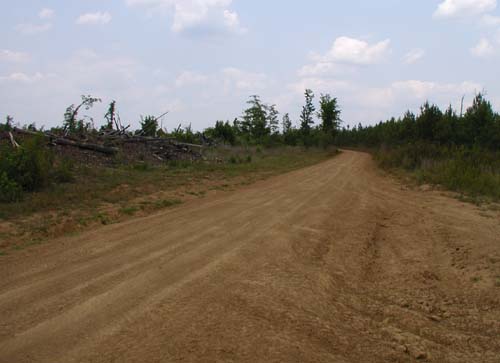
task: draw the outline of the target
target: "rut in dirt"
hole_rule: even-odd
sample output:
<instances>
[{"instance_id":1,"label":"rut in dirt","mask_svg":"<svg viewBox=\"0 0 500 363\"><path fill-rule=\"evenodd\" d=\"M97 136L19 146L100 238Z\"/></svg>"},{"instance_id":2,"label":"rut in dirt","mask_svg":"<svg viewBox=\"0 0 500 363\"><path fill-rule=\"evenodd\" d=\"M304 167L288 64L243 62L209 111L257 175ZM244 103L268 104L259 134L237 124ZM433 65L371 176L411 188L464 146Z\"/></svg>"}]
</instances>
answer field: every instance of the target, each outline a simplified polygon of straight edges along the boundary
<instances>
[{"instance_id":1,"label":"rut in dirt","mask_svg":"<svg viewBox=\"0 0 500 363\"><path fill-rule=\"evenodd\" d=\"M2 257L0 268L0 362L212 362L219 361L250 362L499 362L500 344L500 213L486 212L434 192L411 191L379 173L368 154L346 151L339 156L320 164L260 182L235 192L201 199L149 217L109 226L74 237L57 240L24 252Z\"/></svg>"}]
</instances>

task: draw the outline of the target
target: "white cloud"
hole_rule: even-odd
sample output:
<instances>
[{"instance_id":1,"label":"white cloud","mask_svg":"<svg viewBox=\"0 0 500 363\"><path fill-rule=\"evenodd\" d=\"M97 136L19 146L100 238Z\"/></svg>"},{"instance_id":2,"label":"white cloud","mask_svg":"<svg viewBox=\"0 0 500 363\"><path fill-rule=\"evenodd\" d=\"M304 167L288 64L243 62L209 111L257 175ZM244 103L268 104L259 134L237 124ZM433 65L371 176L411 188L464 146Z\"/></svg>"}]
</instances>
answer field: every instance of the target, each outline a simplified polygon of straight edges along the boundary
<instances>
[{"instance_id":1,"label":"white cloud","mask_svg":"<svg viewBox=\"0 0 500 363\"><path fill-rule=\"evenodd\" d=\"M481 19L481 24L487 26L495 27L500 25L500 17L498 16L494 16L489 14L485 14Z\"/></svg>"},{"instance_id":2,"label":"white cloud","mask_svg":"<svg viewBox=\"0 0 500 363\"><path fill-rule=\"evenodd\" d=\"M79 25L103 25L107 24L111 21L112 17L110 13L106 12L97 12L93 13L86 13L81 15L77 18L76 23Z\"/></svg>"},{"instance_id":3,"label":"white cloud","mask_svg":"<svg viewBox=\"0 0 500 363\"><path fill-rule=\"evenodd\" d=\"M391 86L392 89L397 92L407 92L411 96L422 100L434 97L440 97L443 95L458 95L468 93L475 93L481 89L481 85L473 82L466 81L458 84L454 83L442 83L426 81L412 80L408 80L406 81L394 82Z\"/></svg>"},{"instance_id":4,"label":"white cloud","mask_svg":"<svg viewBox=\"0 0 500 363\"><path fill-rule=\"evenodd\" d=\"M299 94L303 94L305 89L311 89L315 92L322 92L335 94L340 91L352 90L354 87L354 85L348 81L339 80L333 79L328 79L320 77L305 77L296 82L289 85L289 88L293 91Z\"/></svg>"},{"instance_id":5,"label":"white cloud","mask_svg":"<svg viewBox=\"0 0 500 363\"><path fill-rule=\"evenodd\" d=\"M196 72L188 71L184 71L178 76L177 77L175 83L177 87L182 87L190 85L202 84L207 82L209 78L208 76Z\"/></svg>"},{"instance_id":6,"label":"white cloud","mask_svg":"<svg viewBox=\"0 0 500 363\"><path fill-rule=\"evenodd\" d=\"M15 30L23 34L30 35L34 35L42 33L47 31L51 29L52 28L52 24L50 23L38 24L25 23L21 23L21 24L16 25Z\"/></svg>"},{"instance_id":7,"label":"white cloud","mask_svg":"<svg viewBox=\"0 0 500 363\"><path fill-rule=\"evenodd\" d=\"M471 53L475 56L484 58L489 56L493 54L494 53L494 49L492 45L488 39L482 38L476 46L470 49Z\"/></svg>"},{"instance_id":8,"label":"white cloud","mask_svg":"<svg viewBox=\"0 0 500 363\"><path fill-rule=\"evenodd\" d=\"M30 58L29 54L23 52L19 52L6 49L0 49L0 61L10 62L15 63L20 63L28 61Z\"/></svg>"},{"instance_id":9,"label":"white cloud","mask_svg":"<svg viewBox=\"0 0 500 363\"><path fill-rule=\"evenodd\" d=\"M236 33L246 33L248 29L241 27L240 23L239 16L236 12L233 12L229 10L224 10L223 14L224 22L225 26L229 29Z\"/></svg>"},{"instance_id":10,"label":"white cloud","mask_svg":"<svg viewBox=\"0 0 500 363\"><path fill-rule=\"evenodd\" d=\"M324 61L320 59L315 63L306 65L299 69L297 73L299 77L326 77L341 76L352 75L357 72L357 66L350 64L342 64L336 63L332 61Z\"/></svg>"},{"instance_id":11,"label":"white cloud","mask_svg":"<svg viewBox=\"0 0 500 363\"><path fill-rule=\"evenodd\" d=\"M336 39L332 47L325 57L328 60L336 62L361 65L365 65L377 63L381 61L386 56L389 51L390 40L388 39L371 45L365 41L353 38L343 36Z\"/></svg>"},{"instance_id":12,"label":"white cloud","mask_svg":"<svg viewBox=\"0 0 500 363\"><path fill-rule=\"evenodd\" d=\"M408 53L407 52L403 58L404 63L409 64L413 64L417 62L422 59L425 55L425 51L422 49L412 49L414 50L410 50Z\"/></svg>"},{"instance_id":13,"label":"white cloud","mask_svg":"<svg viewBox=\"0 0 500 363\"><path fill-rule=\"evenodd\" d=\"M198 29L205 30L223 30L235 33L242 33L247 32L245 28L241 27L239 17L237 13L228 9L233 0L126 0L127 5L132 6L142 6L148 8L152 14L157 10L161 10L169 12L173 14L173 22L171 28L175 33L180 33Z\"/></svg>"},{"instance_id":14,"label":"white cloud","mask_svg":"<svg viewBox=\"0 0 500 363\"><path fill-rule=\"evenodd\" d=\"M298 71L298 76L304 78L312 78L321 76L325 77L352 74L356 73L357 69L361 66L373 64L381 62L390 51L389 45L391 40L385 40L371 45L364 41L347 37L339 37L334 42L330 50L324 55L319 54L312 52L309 57L314 63L305 65Z\"/></svg>"},{"instance_id":15,"label":"white cloud","mask_svg":"<svg viewBox=\"0 0 500 363\"><path fill-rule=\"evenodd\" d=\"M29 83L33 83L44 79L48 77L50 75L45 75L39 72L32 74L34 75L29 75L25 73L20 72L16 72L10 74L6 76L0 76L0 81L3 82L8 81L12 82Z\"/></svg>"},{"instance_id":16,"label":"white cloud","mask_svg":"<svg viewBox=\"0 0 500 363\"><path fill-rule=\"evenodd\" d=\"M56 12L52 9L48 8L43 8L39 13L38 15L40 19L44 20L45 19L50 19L54 17L55 13Z\"/></svg>"},{"instance_id":17,"label":"white cloud","mask_svg":"<svg viewBox=\"0 0 500 363\"><path fill-rule=\"evenodd\" d=\"M434 17L441 18L477 15L486 13L495 9L497 5L497 0L445 0L437 6L438 7L434 13Z\"/></svg>"},{"instance_id":18,"label":"white cloud","mask_svg":"<svg viewBox=\"0 0 500 363\"><path fill-rule=\"evenodd\" d=\"M359 82L348 80L329 79L322 77L308 77L292 83L288 87L294 96L293 100L287 102L299 106L303 100L304 89L309 88L313 89L316 94L323 93L330 93L339 98L344 111L343 118L352 124L360 122L369 123L388 118L392 115L398 115L409 109L417 111L421 104L427 100L442 107L447 107L450 103L458 108L461 97L465 94L471 96L483 88L480 84L468 81L460 83L445 83L417 80L405 80L393 82L384 86L375 87Z\"/></svg>"},{"instance_id":19,"label":"white cloud","mask_svg":"<svg viewBox=\"0 0 500 363\"><path fill-rule=\"evenodd\" d=\"M236 90L253 92L259 90L265 89L269 84L269 80L267 75L262 73L257 73L244 71L233 67L229 67L222 70L224 88L228 93L231 89L235 88Z\"/></svg>"}]
</instances>

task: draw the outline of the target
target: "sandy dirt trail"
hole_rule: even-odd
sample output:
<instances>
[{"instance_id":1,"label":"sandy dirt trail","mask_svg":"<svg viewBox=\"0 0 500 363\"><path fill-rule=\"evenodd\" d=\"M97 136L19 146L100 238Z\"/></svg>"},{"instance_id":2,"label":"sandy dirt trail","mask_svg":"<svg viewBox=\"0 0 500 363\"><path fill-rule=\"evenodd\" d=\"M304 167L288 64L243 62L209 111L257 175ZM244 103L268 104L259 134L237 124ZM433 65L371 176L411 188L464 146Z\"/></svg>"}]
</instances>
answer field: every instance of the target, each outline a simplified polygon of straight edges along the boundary
<instances>
[{"instance_id":1,"label":"sandy dirt trail","mask_svg":"<svg viewBox=\"0 0 500 363\"><path fill-rule=\"evenodd\" d=\"M409 190L380 174L367 154L345 151L340 156L320 164L263 181L238 191L198 200L156 215L106 227L2 257L0 263L0 363L41 362L303 362L500 362L500 213L488 212L436 193Z\"/></svg>"}]
</instances>

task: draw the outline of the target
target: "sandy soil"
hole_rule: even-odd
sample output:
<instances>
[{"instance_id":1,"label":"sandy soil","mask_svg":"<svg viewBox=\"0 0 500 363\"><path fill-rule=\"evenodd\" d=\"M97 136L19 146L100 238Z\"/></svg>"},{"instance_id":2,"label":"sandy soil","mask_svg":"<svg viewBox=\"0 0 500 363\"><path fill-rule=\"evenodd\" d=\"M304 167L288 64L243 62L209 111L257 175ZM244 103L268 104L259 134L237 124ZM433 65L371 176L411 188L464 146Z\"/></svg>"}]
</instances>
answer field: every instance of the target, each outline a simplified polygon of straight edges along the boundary
<instances>
[{"instance_id":1,"label":"sandy soil","mask_svg":"<svg viewBox=\"0 0 500 363\"><path fill-rule=\"evenodd\" d=\"M347 151L336 158L314 166L254 184L239 191L197 200L159 214L101 228L78 236L58 240L0 258L0 362L284 362L500 362L500 213L482 212L475 207L432 192L406 190L396 182L379 174L369 155Z\"/></svg>"}]
</instances>

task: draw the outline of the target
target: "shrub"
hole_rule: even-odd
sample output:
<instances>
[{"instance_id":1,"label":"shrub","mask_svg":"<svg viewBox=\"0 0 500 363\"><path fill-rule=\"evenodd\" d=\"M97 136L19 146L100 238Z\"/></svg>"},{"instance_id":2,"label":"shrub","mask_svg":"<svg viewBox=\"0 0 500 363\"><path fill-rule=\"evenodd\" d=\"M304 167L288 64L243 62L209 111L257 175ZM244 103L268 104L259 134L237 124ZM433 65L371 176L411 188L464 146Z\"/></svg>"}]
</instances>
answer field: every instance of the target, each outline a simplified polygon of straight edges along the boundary
<instances>
[{"instance_id":1,"label":"shrub","mask_svg":"<svg viewBox=\"0 0 500 363\"><path fill-rule=\"evenodd\" d=\"M485 150L478 148L440 146L432 144L418 143L387 149L382 147L375 155L376 159L383 168L402 168L414 172L420 182L439 184L451 190L468 193L475 196L484 195L500 200L500 156L497 152Z\"/></svg>"},{"instance_id":2,"label":"shrub","mask_svg":"<svg viewBox=\"0 0 500 363\"><path fill-rule=\"evenodd\" d=\"M1 156L0 161L0 173L2 176L2 195L0 198L4 201L11 201L20 199L21 191L34 191L44 186L49 182L53 164L53 156L44 146L43 138L34 137L25 141L21 148L14 149L9 146L5 145L0 151Z\"/></svg>"},{"instance_id":3,"label":"shrub","mask_svg":"<svg viewBox=\"0 0 500 363\"><path fill-rule=\"evenodd\" d=\"M14 181L10 179L4 171L0 175L0 202L15 202L20 200L22 195L22 188Z\"/></svg>"}]
</instances>

